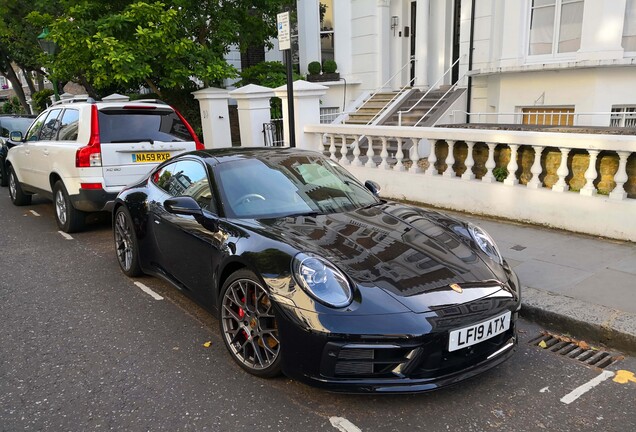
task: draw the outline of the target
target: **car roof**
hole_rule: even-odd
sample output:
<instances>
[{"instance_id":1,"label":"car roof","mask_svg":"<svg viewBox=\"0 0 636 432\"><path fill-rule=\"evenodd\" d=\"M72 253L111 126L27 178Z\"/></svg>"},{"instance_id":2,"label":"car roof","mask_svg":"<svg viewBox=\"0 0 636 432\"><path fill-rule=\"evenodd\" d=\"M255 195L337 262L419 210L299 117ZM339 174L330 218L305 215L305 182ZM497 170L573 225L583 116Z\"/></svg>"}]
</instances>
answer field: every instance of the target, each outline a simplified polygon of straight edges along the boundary
<instances>
[{"instance_id":1,"label":"car roof","mask_svg":"<svg viewBox=\"0 0 636 432\"><path fill-rule=\"evenodd\" d=\"M198 150L193 152L185 153L179 157L190 155L198 156L206 160L207 163L211 165L248 158L269 161L279 160L281 157L298 155L299 156L304 155L323 156L318 152L296 148L282 147L232 147L230 148Z\"/></svg>"}]
</instances>

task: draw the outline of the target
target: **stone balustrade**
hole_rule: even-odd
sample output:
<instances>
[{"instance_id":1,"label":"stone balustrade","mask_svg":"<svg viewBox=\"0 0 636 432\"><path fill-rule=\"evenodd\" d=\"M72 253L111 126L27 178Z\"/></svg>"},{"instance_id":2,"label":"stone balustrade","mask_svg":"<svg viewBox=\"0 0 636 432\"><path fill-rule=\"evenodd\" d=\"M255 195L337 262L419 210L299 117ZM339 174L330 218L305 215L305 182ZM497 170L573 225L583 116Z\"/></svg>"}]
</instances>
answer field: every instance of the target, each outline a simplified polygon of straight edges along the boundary
<instances>
[{"instance_id":1,"label":"stone balustrade","mask_svg":"<svg viewBox=\"0 0 636 432\"><path fill-rule=\"evenodd\" d=\"M369 128L364 125L305 125L304 132L309 142L318 143L316 150L321 151L362 179L371 179L379 182L386 196L422 202L448 208L548 225L586 233L636 241L636 136L438 128L419 128L380 126Z\"/></svg>"}]
</instances>

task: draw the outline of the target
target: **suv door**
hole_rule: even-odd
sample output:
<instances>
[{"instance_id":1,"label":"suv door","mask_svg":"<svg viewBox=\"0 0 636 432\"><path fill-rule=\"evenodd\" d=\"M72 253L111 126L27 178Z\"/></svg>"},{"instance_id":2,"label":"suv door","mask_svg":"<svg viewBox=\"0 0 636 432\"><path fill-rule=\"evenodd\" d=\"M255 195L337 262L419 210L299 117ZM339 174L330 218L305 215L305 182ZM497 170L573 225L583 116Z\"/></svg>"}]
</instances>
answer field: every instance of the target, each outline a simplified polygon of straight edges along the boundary
<instances>
[{"instance_id":1,"label":"suv door","mask_svg":"<svg viewBox=\"0 0 636 432\"><path fill-rule=\"evenodd\" d=\"M30 160L33 168L33 179L31 185L36 188L45 191L51 192L52 190L49 179L52 169L53 160L50 156L50 147L57 138L57 134L60 126L61 108L50 110L43 124L39 134L39 140L33 142L31 148Z\"/></svg>"},{"instance_id":2,"label":"suv door","mask_svg":"<svg viewBox=\"0 0 636 432\"><path fill-rule=\"evenodd\" d=\"M133 183L145 175L151 168L177 154L196 149L194 139L187 127L172 108L166 105L149 106L145 105L128 105L121 107L104 107L99 110L99 123L102 166L105 187L118 187Z\"/></svg>"},{"instance_id":3,"label":"suv door","mask_svg":"<svg viewBox=\"0 0 636 432\"><path fill-rule=\"evenodd\" d=\"M29 185L33 185L35 176L35 168L31 160L31 154L35 144L39 139L39 134L48 112L46 110L36 118L25 134L24 141L21 145L12 148L8 157L19 180L22 184Z\"/></svg>"}]
</instances>

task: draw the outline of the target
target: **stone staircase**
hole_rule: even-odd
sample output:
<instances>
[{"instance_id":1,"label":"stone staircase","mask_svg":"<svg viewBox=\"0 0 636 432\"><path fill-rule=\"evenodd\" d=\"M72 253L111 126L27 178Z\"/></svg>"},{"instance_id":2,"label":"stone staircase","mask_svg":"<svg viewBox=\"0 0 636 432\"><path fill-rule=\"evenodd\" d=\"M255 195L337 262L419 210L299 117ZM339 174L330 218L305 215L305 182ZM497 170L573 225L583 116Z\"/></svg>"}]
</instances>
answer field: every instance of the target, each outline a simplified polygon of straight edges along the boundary
<instances>
[{"instance_id":1,"label":"stone staircase","mask_svg":"<svg viewBox=\"0 0 636 432\"><path fill-rule=\"evenodd\" d=\"M400 108L384 121L381 125L392 126L397 126L399 122L399 116L398 111L402 111L401 126L414 126L422 117L427 116L417 126L433 126L435 121L439 119L453 101L461 95L462 90L455 90L444 96L449 87L443 86L438 89L429 92L424 99L418 101L426 92L416 91L411 94L405 102L401 104Z\"/></svg>"},{"instance_id":2,"label":"stone staircase","mask_svg":"<svg viewBox=\"0 0 636 432\"><path fill-rule=\"evenodd\" d=\"M397 91L390 91L386 92L381 92L377 93L363 103L357 111L349 115L348 119L343 123L347 124L366 125L370 123L378 113L382 111L393 99L398 93Z\"/></svg>"}]
</instances>

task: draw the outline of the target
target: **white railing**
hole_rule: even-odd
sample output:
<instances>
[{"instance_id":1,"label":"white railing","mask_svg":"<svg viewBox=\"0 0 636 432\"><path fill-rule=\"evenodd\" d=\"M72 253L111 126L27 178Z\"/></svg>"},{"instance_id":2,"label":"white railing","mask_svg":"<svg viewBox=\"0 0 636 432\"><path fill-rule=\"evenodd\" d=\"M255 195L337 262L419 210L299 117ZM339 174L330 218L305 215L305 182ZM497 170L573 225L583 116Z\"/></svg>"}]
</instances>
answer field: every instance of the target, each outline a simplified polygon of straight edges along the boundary
<instances>
[{"instance_id":1,"label":"white railing","mask_svg":"<svg viewBox=\"0 0 636 432\"><path fill-rule=\"evenodd\" d=\"M636 241L636 226L633 222L636 204L636 185L634 155L636 148L636 136L530 132L444 128L337 125L306 125L305 133L320 135L320 143L317 149L348 168L357 176L378 181L384 189L386 196L422 202L454 209L549 225L581 232ZM612 159L616 170L599 173L600 159ZM573 184L576 176L579 184L568 193ZM596 188L602 181L606 186L602 191ZM578 161L577 170L573 168L573 158ZM549 155L552 161L549 167L545 161Z\"/></svg>"},{"instance_id":2,"label":"white railing","mask_svg":"<svg viewBox=\"0 0 636 432\"><path fill-rule=\"evenodd\" d=\"M622 127L636 127L636 113L632 112L566 112L544 111L535 111L526 113L522 112L496 112L492 113L484 112L474 112L470 113L462 110L452 110L452 117L456 119L459 114L463 114L469 118L471 123L514 124L524 124L524 118L528 119L528 124L533 125L549 125L556 126L560 125L565 126L569 125L580 126L599 126Z\"/></svg>"},{"instance_id":3,"label":"white railing","mask_svg":"<svg viewBox=\"0 0 636 432\"><path fill-rule=\"evenodd\" d=\"M402 124L402 118L403 114L407 114L412 111L415 107L425 99L432 90L438 88L439 84L442 82L446 75L450 73L455 65L465 56L463 56L455 60L455 61L435 83L431 86L429 88L420 99L411 106L408 110L402 111L398 111L398 125L401 126ZM420 118L416 125L420 123L422 120L437 104L442 99L448 94L448 90L443 97L441 97L432 108L428 110L424 117ZM457 82L456 81L451 88L453 88L456 86Z\"/></svg>"}]
</instances>

